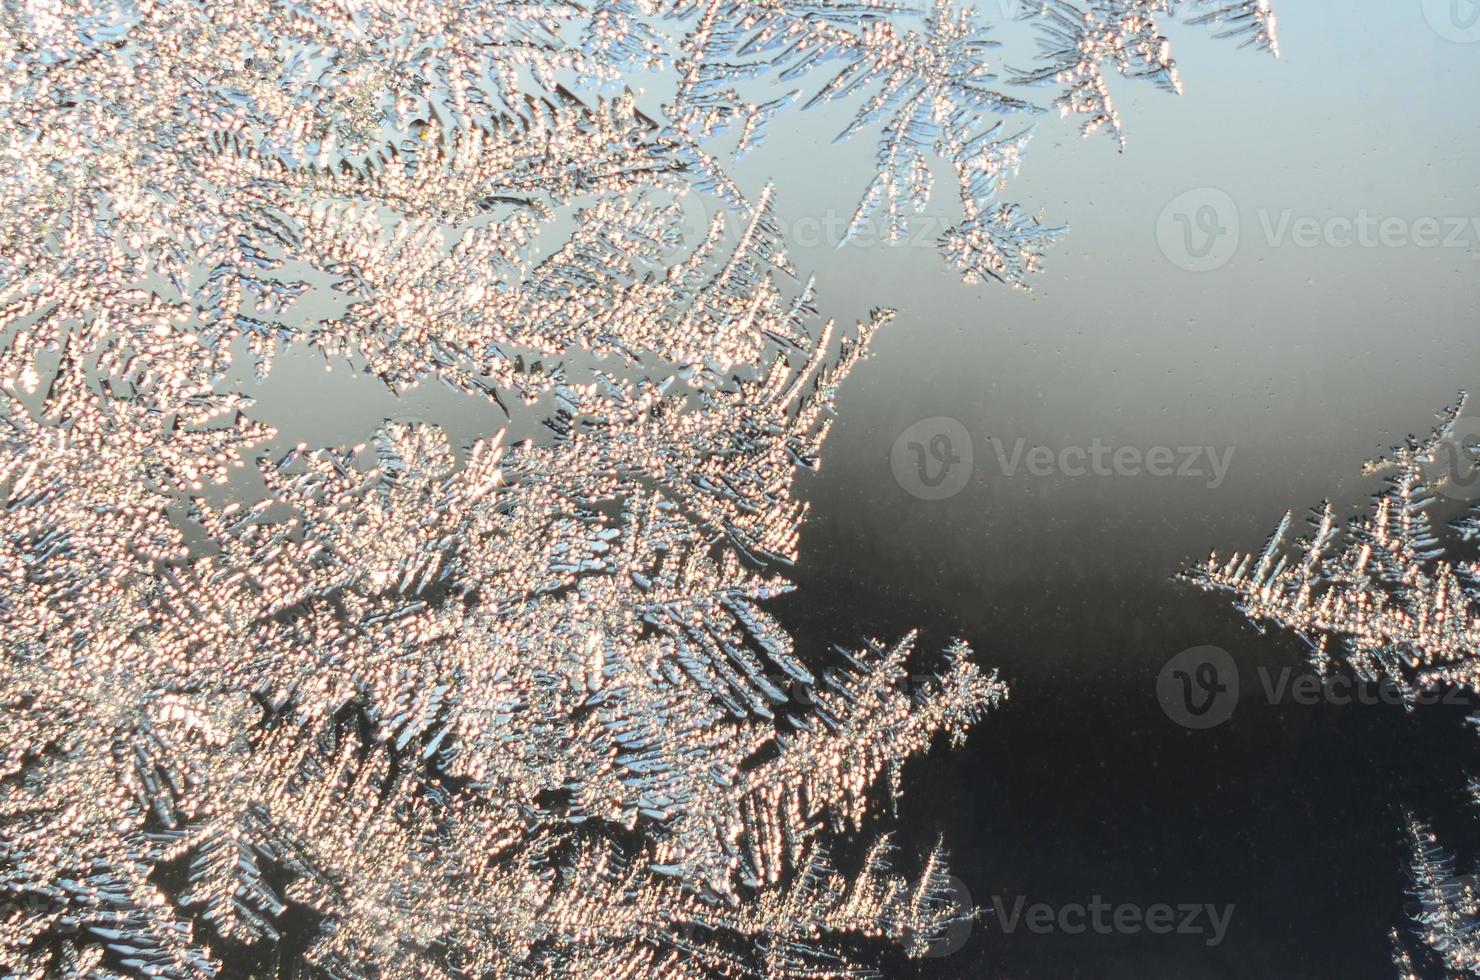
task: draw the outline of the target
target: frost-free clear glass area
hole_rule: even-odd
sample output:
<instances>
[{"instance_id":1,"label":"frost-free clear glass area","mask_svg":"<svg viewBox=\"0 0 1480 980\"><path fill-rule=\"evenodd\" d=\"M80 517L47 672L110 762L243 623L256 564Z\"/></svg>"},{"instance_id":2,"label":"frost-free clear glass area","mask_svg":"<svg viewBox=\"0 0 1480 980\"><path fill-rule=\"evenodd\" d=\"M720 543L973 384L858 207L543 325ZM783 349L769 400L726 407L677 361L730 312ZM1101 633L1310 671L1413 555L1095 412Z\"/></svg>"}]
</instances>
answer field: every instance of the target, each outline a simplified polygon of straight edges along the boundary
<instances>
[{"instance_id":1,"label":"frost-free clear glass area","mask_svg":"<svg viewBox=\"0 0 1480 980\"><path fill-rule=\"evenodd\" d=\"M514 2L23 0L0 9L0 496L0 973L44 977L1428 977L1480 972L1475 704L1480 695L1480 423L1464 392L1480 369L1480 133L1467 106L1480 78L1480 5L1466 0L1137 0Z\"/></svg>"}]
</instances>

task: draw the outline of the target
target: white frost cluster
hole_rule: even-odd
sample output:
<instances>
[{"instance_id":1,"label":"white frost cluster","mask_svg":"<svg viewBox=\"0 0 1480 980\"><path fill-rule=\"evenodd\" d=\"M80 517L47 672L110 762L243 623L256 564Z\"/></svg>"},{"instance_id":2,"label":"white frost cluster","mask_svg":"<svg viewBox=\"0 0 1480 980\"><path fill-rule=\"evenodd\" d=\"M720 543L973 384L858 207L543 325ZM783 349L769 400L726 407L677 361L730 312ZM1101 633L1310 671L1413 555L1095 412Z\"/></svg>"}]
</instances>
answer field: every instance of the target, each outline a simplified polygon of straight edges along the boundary
<instances>
[{"instance_id":1,"label":"white frost cluster","mask_svg":"<svg viewBox=\"0 0 1480 980\"><path fill-rule=\"evenodd\" d=\"M837 387L889 313L837 331L782 250L769 190L748 199L726 173L717 142L744 153L787 106L850 99L858 110L846 133L878 132L878 177L863 189L858 223L881 217L896 235L929 198L932 157L955 172L964 218L940 244L966 278L1022 283L1055 233L999 196L1028 139L996 117L1040 110L994 87L987 24L954 3L916 14L885 1L22 0L0 6L0 397L0 955L6 975L206 977L224 970L359 977L835 977L863 972L882 939L921 953L954 917L939 850L911 881L891 870L887 837L837 868L828 843L870 819L878 786L942 732L955 742L1007 689L954 643L923 688L903 685L913 639L804 657L764 606L787 585L804 508L791 493L796 469L815 466ZM387 423L366 446L264 450L275 436L228 380L243 362L263 378L290 345L344 360L398 392L436 382L543 421L543 437L507 445L501 432L461 448L428 423ZM1016 80L1066 87L1058 105L1119 129L1102 71L1176 77L1154 18L1185 8L1271 50L1274 23L1264 4L1098 0L1042 8L1048 59ZM681 234L681 195L714 194L729 207L697 242ZM639 74L667 91L656 119L624 85ZM259 499L220 500L249 467L265 488Z\"/></svg>"}]
</instances>

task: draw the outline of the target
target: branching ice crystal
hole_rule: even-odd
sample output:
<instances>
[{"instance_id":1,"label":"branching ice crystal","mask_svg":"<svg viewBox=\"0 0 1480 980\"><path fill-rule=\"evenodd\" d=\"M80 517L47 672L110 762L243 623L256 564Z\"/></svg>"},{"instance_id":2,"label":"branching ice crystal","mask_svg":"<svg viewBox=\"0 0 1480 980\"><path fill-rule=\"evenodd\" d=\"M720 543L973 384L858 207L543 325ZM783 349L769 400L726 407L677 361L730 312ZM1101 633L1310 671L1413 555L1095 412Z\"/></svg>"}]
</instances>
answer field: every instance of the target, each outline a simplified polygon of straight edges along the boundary
<instances>
[{"instance_id":1,"label":"branching ice crystal","mask_svg":"<svg viewBox=\"0 0 1480 980\"><path fill-rule=\"evenodd\" d=\"M1410 871L1412 882L1411 896L1416 907L1413 917L1418 938L1427 946L1431 956L1451 976L1480 974L1480 947L1474 934L1480 922L1480 895L1475 878L1457 876L1453 857L1440 846L1431 830L1423 823L1410 815L1405 827L1412 856ZM1418 977L1413 956L1395 930L1392 936L1395 963L1402 978Z\"/></svg>"},{"instance_id":2,"label":"branching ice crystal","mask_svg":"<svg viewBox=\"0 0 1480 980\"><path fill-rule=\"evenodd\" d=\"M1126 141L1121 117L1111 94L1105 68L1112 67L1122 76L1148 79L1166 91L1181 94L1182 84L1168 38L1162 32L1157 18L1184 8L1194 11L1193 23L1216 26L1219 37L1231 37L1278 55L1277 21L1268 0L1191 0L1095 0L1083 7L1068 0L1041 0L1041 66L1015 72L1017 82L1028 85L1054 84L1065 89L1054 101L1061 113L1086 115L1081 131L1087 136L1104 129L1124 147Z\"/></svg>"},{"instance_id":3,"label":"branching ice crystal","mask_svg":"<svg viewBox=\"0 0 1480 980\"><path fill-rule=\"evenodd\" d=\"M1440 415L1440 425L1424 438L1408 437L1389 457L1368 462L1367 473L1386 473L1385 486L1375 497L1370 513L1353 518L1344 528L1329 500L1314 510L1309 520L1313 533L1291 541L1292 515L1287 513L1259 555L1235 554L1223 561L1215 553L1185 576L1197 586L1234 595L1239 610L1257 624L1268 624L1297 633L1310 645L1315 664L1324 671L1338 655L1364 679L1390 678L1411 695L1417 687L1437 685L1480 688L1480 562L1446 557L1428 513L1436 501L1435 490L1452 477L1443 470L1446 452L1454 450L1455 426L1465 403L1463 399ZM1480 535L1480 520L1473 514L1454 525L1462 543ZM1463 447L1468 455L1480 447Z\"/></svg>"},{"instance_id":4,"label":"branching ice crystal","mask_svg":"<svg viewBox=\"0 0 1480 980\"><path fill-rule=\"evenodd\" d=\"M16 397L6 420L4 783L0 787L5 897L31 913L7 925L6 947L20 970L210 975L216 942L277 942L294 915L322 922L304 960L338 975L585 975L599 967L656 975L714 972L808 975L846 972L817 941L855 933L923 944L952 918L937 857L915 887L888 874L885 848L848 878L830 866L821 829L861 826L871 785L943 730L956 737L1006 690L956 646L937 684L912 693L902 686L910 643L867 649L817 678L760 604L788 586L757 568L792 556L801 511L788 492L795 466L815 460L833 391L876 324L864 324L830 367L827 330L797 364L782 351L756 379L684 389L599 375L588 385L557 384L549 444L478 442L460 464L441 432L425 424L389 424L365 450L298 450L259 465L269 494L256 504L215 506L200 493L271 432L243 418L244 400L195 387L211 360L187 328L167 320L135 351L102 343L90 379L76 334L61 339L62 361L34 410ZM771 309L759 292L745 309L756 332L803 346L795 304ZM813 712L776 716L792 683L812 690ZM653 298L639 292L618 300L635 319ZM682 323L682 311L657 303L660 322Z\"/></svg>"},{"instance_id":5,"label":"branching ice crystal","mask_svg":"<svg viewBox=\"0 0 1480 980\"><path fill-rule=\"evenodd\" d=\"M1461 434L1466 397L1438 415L1439 424L1424 437L1409 436L1387 456L1367 463L1366 472L1387 474L1370 511L1342 523L1329 500L1312 512L1309 535L1292 539L1288 512L1259 555L1235 554L1225 561L1214 554L1183 576L1205 590L1231 595L1238 609L1261 629L1270 626L1295 633L1309 645L1314 665L1324 673L1341 660L1363 679L1393 683L1411 703L1425 688L1480 690L1480 562L1469 553L1480 534L1480 509L1472 508L1445 531L1435 527L1429 512L1442 500L1437 492L1473 479L1473 468L1480 459L1480 443ZM1452 859L1421 820L1408 818L1416 933L1444 970L1480 975L1480 897L1474 877L1457 877ZM1412 956L1395 935L1395 961L1402 976L1418 976ZM1470 794L1480 804L1480 781L1471 781Z\"/></svg>"},{"instance_id":6,"label":"branching ice crystal","mask_svg":"<svg viewBox=\"0 0 1480 980\"><path fill-rule=\"evenodd\" d=\"M1041 110L995 88L988 23L952 2L915 12L882 0L391 2L384 0L26 0L0 9L0 205L0 628L0 952L7 975L204 977L226 969L287 975L539 977L858 976L881 939L920 954L956 916L939 847L912 880L895 871L888 836L864 846L881 783L897 794L902 764L944 733L955 743L1007 690L953 642L930 683L906 684L915 637L822 655L799 652L766 603L785 590L805 509L792 492L797 469L816 466L837 390L890 312L841 328L822 318L785 252L770 190L742 194L717 144L746 153L786 107L846 101L855 113L840 135L877 134L877 166L850 233L877 218L896 236L928 202L935 158L955 172L963 218L940 245L966 278L1022 284L1057 232L1000 196L1031 135L998 118ZM346 363L399 393L432 381L501 406L523 439L502 430L463 448L426 421L387 421L364 446L286 446L254 413L242 367L264 380L290 346ZM1132 76L1149 57L1175 77L1151 16L1205 3L1098 2L1030 10L1051 37L1090 39L1026 77L1065 88L1060 106L1090 112L1107 63ZM1273 20L1262 3L1202 11L1221 32L1273 49ZM684 234L681 205L687 193L713 195L727 206L696 241Z\"/></svg>"}]
</instances>

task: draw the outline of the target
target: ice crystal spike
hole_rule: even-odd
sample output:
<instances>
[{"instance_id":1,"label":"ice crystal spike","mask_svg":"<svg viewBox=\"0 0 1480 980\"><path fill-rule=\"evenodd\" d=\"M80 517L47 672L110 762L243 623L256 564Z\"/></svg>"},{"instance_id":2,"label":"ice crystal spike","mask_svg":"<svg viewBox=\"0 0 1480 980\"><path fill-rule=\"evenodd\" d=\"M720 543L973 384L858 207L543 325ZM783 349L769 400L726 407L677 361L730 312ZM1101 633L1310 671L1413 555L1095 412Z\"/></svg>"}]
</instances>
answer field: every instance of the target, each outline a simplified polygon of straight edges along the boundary
<instances>
[{"instance_id":1,"label":"ice crystal spike","mask_svg":"<svg viewBox=\"0 0 1480 980\"><path fill-rule=\"evenodd\" d=\"M1406 834L1411 854L1410 873L1415 934L1427 949L1427 957L1435 961L1449 976L1480 974L1480 895L1474 877L1456 875L1454 859L1439 843L1429 827L1410 814L1406 821ZM1417 976L1413 955L1405 946L1400 935L1395 930L1392 939L1395 960L1402 976Z\"/></svg>"},{"instance_id":2,"label":"ice crystal spike","mask_svg":"<svg viewBox=\"0 0 1480 980\"><path fill-rule=\"evenodd\" d=\"M1218 28L1217 36L1221 38L1238 38L1241 46L1252 46L1267 51L1278 58L1277 16L1273 11L1270 0L1239 0L1230 4L1224 0L1199 0L1200 6L1214 8L1194 18L1192 23L1214 25Z\"/></svg>"}]
</instances>

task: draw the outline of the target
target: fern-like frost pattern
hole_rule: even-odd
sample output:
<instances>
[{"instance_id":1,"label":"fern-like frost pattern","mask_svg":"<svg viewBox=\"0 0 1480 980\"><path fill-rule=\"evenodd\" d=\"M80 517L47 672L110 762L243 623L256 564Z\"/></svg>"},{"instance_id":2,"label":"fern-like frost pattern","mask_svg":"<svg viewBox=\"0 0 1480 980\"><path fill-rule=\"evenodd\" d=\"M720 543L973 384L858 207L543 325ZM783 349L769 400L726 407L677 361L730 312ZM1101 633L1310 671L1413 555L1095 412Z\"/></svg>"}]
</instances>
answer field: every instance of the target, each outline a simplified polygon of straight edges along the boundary
<instances>
[{"instance_id":1,"label":"fern-like frost pattern","mask_svg":"<svg viewBox=\"0 0 1480 980\"><path fill-rule=\"evenodd\" d=\"M1472 548L1480 533L1480 508L1470 506L1445 528L1437 527L1431 513L1448 498L1463 497L1480 460L1480 442L1465 434L1467 396L1462 395L1424 436L1408 436L1387 455L1366 463L1365 472L1385 480L1368 510L1343 521L1329 500L1316 507L1308 517L1309 532L1301 536L1292 531L1293 515L1287 512L1260 552L1220 558L1216 552L1182 576L1199 588L1230 597L1239 611L1258 627L1289 631L1306 641L1314 665L1321 673L1345 667L1364 680L1393 684L1411 708L1425 691L1480 692L1480 567ZM1394 961L1401 977L1420 977L1419 964L1455 975L1480 974L1480 900L1474 876L1462 876L1427 825L1411 814L1407 821L1415 931L1424 951L1417 959L1394 932ZM1480 781L1471 780L1470 795L1480 804ZM1480 714L1469 719L1480 727Z\"/></svg>"},{"instance_id":2,"label":"fern-like frost pattern","mask_svg":"<svg viewBox=\"0 0 1480 980\"><path fill-rule=\"evenodd\" d=\"M806 508L793 492L797 472L817 467L838 389L891 311L848 325L826 320L786 252L770 187L747 195L727 170L790 109L844 102L855 112L839 137L876 139L877 175L864 188L850 235L876 219L896 238L929 203L936 161L954 175L961 217L939 245L965 279L1025 285L1059 230L1004 195L1033 131L1011 119L1044 110L998 85L991 23L948 0L915 11L881 0L515 0L505 3L356 0L34 0L1 10L0 321L0 950L7 976L213 977L231 962L264 973L350 977L845 977L867 973L882 941L920 955L956 918L943 849L902 861L874 826L879 799L900 792L902 765L942 735L955 745L1008 691L960 641L949 645L920 684L914 636L801 652L767 603L787 590ZM1275 24L1264 3L1097 2L1030 9L1047 37L1043 65L1013 78L1061 88L1057 103L1120 135L1102 68L1176 82L1152 17L1187 5L1222 34L1273 50ZM360 446L301 446L255 418L252 392L292 350L371 376L397 394L435 383L502 410L509 426L463 446L425 420L387 420ZM682 228L684 195L710 195L727 210L696 239Z\"/></svg>"}]
</instances>

